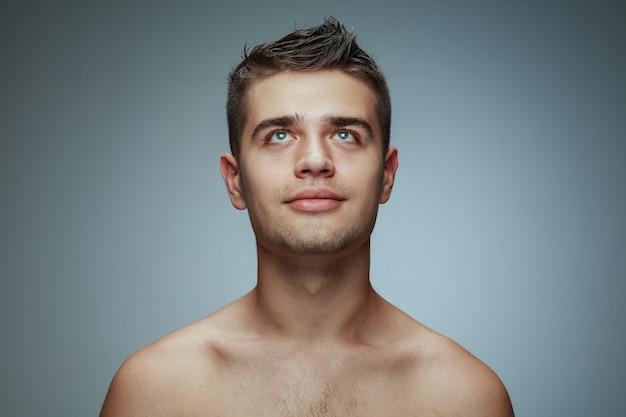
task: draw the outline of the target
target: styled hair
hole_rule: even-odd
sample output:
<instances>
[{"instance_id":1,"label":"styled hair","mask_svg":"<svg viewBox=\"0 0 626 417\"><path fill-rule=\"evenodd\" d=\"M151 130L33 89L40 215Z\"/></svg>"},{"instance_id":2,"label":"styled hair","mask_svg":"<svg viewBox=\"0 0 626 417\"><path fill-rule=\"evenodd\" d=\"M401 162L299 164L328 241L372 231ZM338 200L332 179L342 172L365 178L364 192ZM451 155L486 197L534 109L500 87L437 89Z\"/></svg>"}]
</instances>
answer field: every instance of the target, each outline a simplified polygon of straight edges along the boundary
<instances>
[{"instance_id":1,"label":"styled hair","mask_svg":"<svg viewBox=\"0 0 626 417\"><path fill-rule=\"evenodd\" d=\"M320 25L306 29L298 29L282 38L258 45L251 50L244 48L243 61L230 72L229 79L227 105L227 119L231 152L235 157L239 156L242 133L246 119L247 91L253 83L267 76L285 71L314 71L324 69L338 69L366 83L374 92L377 100L376 107L378 120L382 131L383 156L389 147L391 118L391 103L389 91L385 78L372 57L358 46L355 34L348 32L342 24L331 16Z\"/></svg>"}]
</instances>

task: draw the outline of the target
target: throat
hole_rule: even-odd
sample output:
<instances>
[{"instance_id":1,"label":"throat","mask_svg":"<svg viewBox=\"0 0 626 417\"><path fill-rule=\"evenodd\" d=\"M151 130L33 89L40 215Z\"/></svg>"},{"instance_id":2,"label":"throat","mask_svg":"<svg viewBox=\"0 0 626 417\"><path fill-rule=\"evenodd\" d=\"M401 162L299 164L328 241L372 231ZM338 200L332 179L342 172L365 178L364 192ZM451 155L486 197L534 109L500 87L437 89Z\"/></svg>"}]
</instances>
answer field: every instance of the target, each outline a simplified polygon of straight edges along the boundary
<instances>
[{"instance_id":1,"label":"throat","mask_svg":"<svg viewBox=\"0 0 626 417\"><path fill-rule=\"evenodd\" d=\"M368 282L359 286L351 286L347 288L338 288L321 284L305 286L298 286L282 292L271 290L260 284L249 294L250 315L257 327L265 333L269 332L279 336L305 343L352 342L359 339L368 332L368 326L372 324L372 318L377 314L380 298Z\"/></svg>"},{"instance_id":2,"label":"throat","mask_svg":"<svg viewBox=\"0 0 626 417\"><path fill-rule=\"evenodd\" d=\"M347 335L351 337L368 321L378 302L379 297L372 288L369 278L369 249L366 243L360 248L333 256L314 255L302 256L295 255L287 256L264 253L262 248L259 258L257 287L248 295L249 312L254 323L265 332L274 331L282 335L290 335L302 340L311 340L315 338L335 338Z\"/></svg>"}]
</instances>

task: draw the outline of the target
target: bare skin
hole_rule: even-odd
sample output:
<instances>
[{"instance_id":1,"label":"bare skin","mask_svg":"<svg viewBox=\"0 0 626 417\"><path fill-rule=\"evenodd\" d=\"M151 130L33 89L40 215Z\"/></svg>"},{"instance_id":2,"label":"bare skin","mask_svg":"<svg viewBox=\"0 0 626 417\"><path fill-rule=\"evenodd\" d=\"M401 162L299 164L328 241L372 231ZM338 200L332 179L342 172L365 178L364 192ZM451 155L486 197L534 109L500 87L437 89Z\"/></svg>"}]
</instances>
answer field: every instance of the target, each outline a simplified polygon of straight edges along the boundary
<instances>
[{"instance_id":1,"label":"bare skin","mask_svg":"<svg viewBox=\"0 0 626 417\"><path fill-rule=\"evenodd\" d=\"M228 154L222 155L221 168L231 201L237 209L248 209L256 237L258 256L258 284L251 292L212 315L164 337L131 356L115 375L100 416L151 416L295 416L465 416L513 416L506 388L488 367L452 341L423 326L377 295L369 281L370 237L379 205L389 200L398 163L397 150L391 147L382 158L380 132L375 113L373 94L367 85L337 70L326 70L306 73L281 73L259 80L248 93L249 114L238 159Z\"/></svg>"}]
</instances>

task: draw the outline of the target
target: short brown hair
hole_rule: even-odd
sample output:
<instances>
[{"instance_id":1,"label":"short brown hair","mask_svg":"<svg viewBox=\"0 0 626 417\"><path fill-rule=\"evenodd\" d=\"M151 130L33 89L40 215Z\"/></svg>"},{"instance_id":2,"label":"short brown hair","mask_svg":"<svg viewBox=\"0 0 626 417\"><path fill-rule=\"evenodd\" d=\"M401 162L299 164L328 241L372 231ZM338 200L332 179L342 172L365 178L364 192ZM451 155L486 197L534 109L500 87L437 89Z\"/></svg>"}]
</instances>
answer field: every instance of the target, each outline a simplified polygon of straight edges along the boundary
<instances>
[{"instance_id":1,"label":"short brown hair","mask_svg":"<svg viewBox=\"0 0 626 417\"><path fill-rule=\"evenodd\" d=\"M382 132L383 150L385 154L389 145L391 118L391 100L386 80L372 57L358 46L355 34L348 32L340 22L332 17L326 19L321 25L306 29L299 29L279 39L258 45L249 51L245 48L242 62L231 71L229 78L227 105L227 120L229 132L230 149L234 156L238 158L243 127L246 117L246 94L250 85L264 77L283 71L313 71L323 69L338 69L367 83L373 90L377 99L377 113Z\"/></svg>"}]
</instances>

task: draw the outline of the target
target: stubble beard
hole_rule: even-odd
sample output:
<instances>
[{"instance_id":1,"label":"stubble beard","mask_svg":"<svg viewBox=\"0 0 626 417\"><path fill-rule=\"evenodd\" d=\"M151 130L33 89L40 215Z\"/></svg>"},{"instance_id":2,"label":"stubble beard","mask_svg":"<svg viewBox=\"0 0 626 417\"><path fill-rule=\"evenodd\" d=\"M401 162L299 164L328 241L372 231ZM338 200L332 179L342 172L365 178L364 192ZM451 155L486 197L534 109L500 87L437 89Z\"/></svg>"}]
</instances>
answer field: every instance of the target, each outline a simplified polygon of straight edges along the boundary
<instances>
[{"instance_id":1,"label":"stubble beard","mask_svg":"<svg viewBox=\"0 0 626 417\"><path fill-rule=\"evenodd\" d=\"M274 228L269 237L273 244L291 253L301 255L325 255L341 253L355 243L362 233L355 221L338 225L334 227L323 225L317 219L313 219L300 224L292 226L283 223Z\"/></svg>"},{"instance_id":2,"label":"stubble beard","mask_svg":"<svg viewBox=\"0 0 626 417\"><path fill-rule=\"evenodd\" d=\"M250 219L259 245L269 248L274 247L286 253L297 255L328 255L340 253L354 245L368 240L373 228L377 213L377 208L372 208L373 212L353 212L343 216L343 221L333 220L326 217L334 215L329 213L304 214L300 216L310 216L305 219L287 211L282 206L278 206L273 213L267 213L255 206L254 197L242 180L242 188L247 202ZM275 201L284 201L293 191L289 189L276 192ZM333 188L349 200L353 193L351 189L343 187L339 189Z\"/></svg>"}]
</instances>

